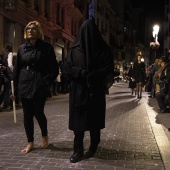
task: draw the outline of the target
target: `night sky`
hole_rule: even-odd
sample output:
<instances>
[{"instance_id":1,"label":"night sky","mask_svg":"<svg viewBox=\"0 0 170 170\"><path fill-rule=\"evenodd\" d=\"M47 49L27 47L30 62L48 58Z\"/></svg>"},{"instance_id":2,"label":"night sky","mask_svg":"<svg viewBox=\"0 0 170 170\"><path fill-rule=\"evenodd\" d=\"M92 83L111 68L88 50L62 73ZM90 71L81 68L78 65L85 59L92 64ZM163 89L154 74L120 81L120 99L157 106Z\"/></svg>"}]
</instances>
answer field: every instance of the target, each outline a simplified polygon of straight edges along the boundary
<instances>
[{"instance_id":1,"label":"night sky","mask_svg":"<svg viewBox=\"0 0 170 170\"><path fill-rule=\"evenodd\" d=\"M136 7L142 7L144 8L146 12L146 16L149 16L156 20L159 19L157 20L162 20L164 17L164 6L165 0L132 0L132 2L135 8Z\"/></svg>"},{"instance_id":2,"label":"night sky","mask_svg":"<svg viewBox=\"0 0 170 170\"><path fill-rule=\"evenodd\" d=\"M161 26L159 27L162 27L164 19L165 19L165 0L132 0L133 6L139 8L141 7L144 8L145 12L145 16L150 18L153 23L153 24L157 24ZM161 43L159 44L163 44L163 33L160 29L160 31L158 35L158 41ZM160 53L163 53L163 46L161 45L159 49ZM151 36L152 38L152 33Z\"/></svg>"}]
</instances>

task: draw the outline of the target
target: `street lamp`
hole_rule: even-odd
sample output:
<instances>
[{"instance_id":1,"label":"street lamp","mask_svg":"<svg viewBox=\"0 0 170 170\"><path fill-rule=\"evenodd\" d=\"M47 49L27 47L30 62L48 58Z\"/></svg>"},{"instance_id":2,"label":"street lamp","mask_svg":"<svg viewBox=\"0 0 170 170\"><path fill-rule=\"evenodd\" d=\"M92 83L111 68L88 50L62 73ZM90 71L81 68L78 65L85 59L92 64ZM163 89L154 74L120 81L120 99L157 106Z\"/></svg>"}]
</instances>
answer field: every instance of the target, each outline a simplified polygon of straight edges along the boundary
<instances>
[{"instance_id":1,"label":"street lamp","mask_svg":"<svg viewBox=\"0 0 170 170\"><path fill-rule=\"evenodd\" d=\"M158 27L158 25L154 25L153 28L153 32L152 33L154 38L154 42L150 42L150 46L154 51L154 59L156 59L156 54L157 56L156 51L157 49L160 45L158 41L159 25Z\"/></svg>"},{"instance_id":2,"label":"street lamp","mask_svg":"<svg viewBox=\"0 0 170 170\"><path fill-rule=\"evenodd\" d=\"M158 42L158 39L159 27L158 25L154 25L153 28L153 36L155 40L155 42Z\"/></svg>"}]
</instances>

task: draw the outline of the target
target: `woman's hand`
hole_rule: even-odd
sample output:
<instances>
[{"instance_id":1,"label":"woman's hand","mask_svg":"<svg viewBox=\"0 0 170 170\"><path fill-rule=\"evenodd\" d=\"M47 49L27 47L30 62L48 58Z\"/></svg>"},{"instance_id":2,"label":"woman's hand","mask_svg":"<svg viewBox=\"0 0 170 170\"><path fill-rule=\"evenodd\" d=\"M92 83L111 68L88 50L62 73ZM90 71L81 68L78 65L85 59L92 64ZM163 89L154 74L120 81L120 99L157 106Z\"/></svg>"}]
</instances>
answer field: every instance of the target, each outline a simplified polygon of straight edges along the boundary
<instances>
[{"instance_id":1,"label":"woman's hand","mask_svg":"<svg viewBox=\"0 0 170 170\"><path fill-rule=\"evenodd\" d=\"M15 99L15 95L14 97L11 93L10 98L13 102Z\"/></svg>"}]
</instances>

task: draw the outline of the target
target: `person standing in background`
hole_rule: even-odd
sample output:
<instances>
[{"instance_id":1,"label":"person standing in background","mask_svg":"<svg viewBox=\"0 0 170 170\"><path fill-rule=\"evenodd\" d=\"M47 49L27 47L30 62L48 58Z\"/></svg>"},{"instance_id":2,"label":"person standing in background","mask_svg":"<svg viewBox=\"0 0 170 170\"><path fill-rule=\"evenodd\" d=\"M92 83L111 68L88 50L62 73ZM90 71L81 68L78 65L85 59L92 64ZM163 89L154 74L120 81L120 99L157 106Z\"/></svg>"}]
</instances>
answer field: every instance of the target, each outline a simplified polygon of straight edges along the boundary
<instances>
[{"instance_id":1,"label":"person standing in background","mask_svg":"<svg viewBox=\"0 0 170 170\"><path fill-rule=\"evenodd\" d=\"M11 43L7 43L5 47L5 50L4 55L2 61L2 66L3 64L6 68L6 72L5 70L6 73L4 74L5 76L4 87L4 91L2 92L4 97L3 98L4 105L3 106L3 110L13 109L12 108L12 101L10 100L11 84L12 77L14 65L13 64L13 48Z\"/></svg>"},{"instance_id":2,"label":"person standing in background","mask_svg":"<svg viewBox=\"0 0 170 170\"><path fill-rule=\"evenodd\" d=\"M60 93L61 91L61 76L62 72L61 74L60 63L59 66L59 73L56 79L57 87L57 93Z\"/></svg>"},{"instance_id":3,"label":"person standing in background","mask_svg":"<svg viewBox=\"0 0 170 170\"><path fill-rule=\"evenodd\" d=\"M26 26L24 30L24 37L27 41L19 47L15 64L14 69L14 78L15 96L17 96L21 99L23 110L24 116L24 126L27 138L28 145L21 151L25 154L31 151L34 147L34 123L33 118L34 116L37 120L41 130L42 140L42 148L46 148L48 145L48 136L47 123L47 119L44 113L44 109L46 98L51 97L50 87L56 78L58 74L58 65L55 54L53 46L51 44L44 41L44 35L40 23L37 21L30 21ZM15 98L12 95L11 98Z\"/></svg>"},{"instance_id":4,"label":"person standing in background","mask_svg":"<svg viewBox=\"0 0 170 170\"><path fill-rule=\"evenodd\" d=\"M7 70L6 72L7 68L3 63L4 51L1 51L0 54L0 105L3 103L4 99L5 91L4 87L5 81L5 77L7 77ZM0 111L3 111L1 108Z\"/></svg>"},{"instance_id":5,"label":"person standing in background","mask_svg":"<svg viewBox=\"0 0 170 170\"><path fill-rule=\"evenodd\" d=\"M131 65L131 66L128 72L129 82L129 88L131 88L132 94L133 96L134 92L136 96L136 83L134 77L134 63L132 60Z\"/></svg>"},{"instance_id":6,"label":"person standing in background","mask_svg":"<svg viewBox=\"0 0 170 170\"><path fill-rule=\"evenodd\" d=\"M151 89L150 96L147 97L151 98L154 98L155 96L155 87L156 85L154 80L154 76L155 72L159 69L159 59L155 59L155 60L154 64L152 64L150 69L151 81L152 81L151 84Z\"/></svg>"},{"instance_id":7,"label":"person standing in background","mask_svg":"<svg viewBox=\"0 0 170 170\"><path fill-rule=\"evenodd\" d=\"M4 84L4 70L6 70L6 66L5 69L3 65L2 66L2 62L4 54L1 50L0 55L0 97L2 92L2 87ZM1 104L1 103L0 102L0 104Z\"/></svg>"},{"instance_id":8,"label":"person standing in background","mask_svg":"<svg viewBox=\"0 0 170 170\"><path fill-rule=\"evenodd\" d=\"M142 98L142 87L145 81L146 74L145 71L145 63L143 62L141 62L141 55L138 54L137 57L137 59L134 63L134 77L136 84L137 98L140 99Z\"/></svg>"}]
</instances>

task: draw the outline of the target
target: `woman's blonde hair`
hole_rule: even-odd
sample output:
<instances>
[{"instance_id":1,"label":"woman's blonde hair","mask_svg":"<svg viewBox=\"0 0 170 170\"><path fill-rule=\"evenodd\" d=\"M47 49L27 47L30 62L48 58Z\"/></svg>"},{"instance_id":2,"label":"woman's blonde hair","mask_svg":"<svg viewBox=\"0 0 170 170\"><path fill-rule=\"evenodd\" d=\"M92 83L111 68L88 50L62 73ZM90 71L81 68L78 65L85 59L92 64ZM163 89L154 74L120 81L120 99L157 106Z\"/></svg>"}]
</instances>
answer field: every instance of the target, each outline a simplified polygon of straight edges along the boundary
<instances>
[{"instance_id":1,"label":"woman's blonde hair","mask_svg":"<svg viewBox=\"0 0 170 170\"><path fill-rule=\"evenodd\" d=\"M27 39L27 27L28 27L33 24L36 25L38 32L38 39L44 40L44 36L40 23L37 21L33 21L29 22L26 26L24 30L24 39Z\"/></svg>"}]
</instances>

